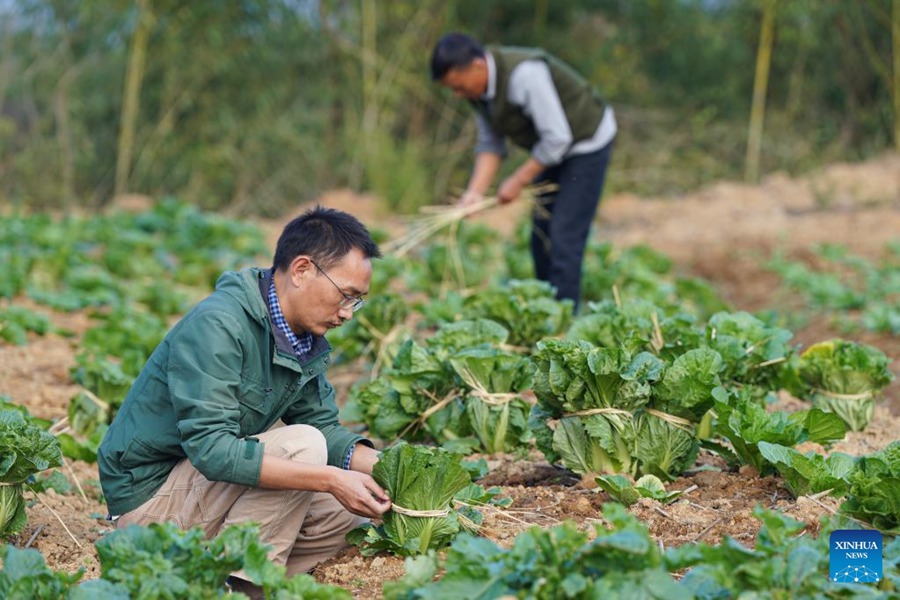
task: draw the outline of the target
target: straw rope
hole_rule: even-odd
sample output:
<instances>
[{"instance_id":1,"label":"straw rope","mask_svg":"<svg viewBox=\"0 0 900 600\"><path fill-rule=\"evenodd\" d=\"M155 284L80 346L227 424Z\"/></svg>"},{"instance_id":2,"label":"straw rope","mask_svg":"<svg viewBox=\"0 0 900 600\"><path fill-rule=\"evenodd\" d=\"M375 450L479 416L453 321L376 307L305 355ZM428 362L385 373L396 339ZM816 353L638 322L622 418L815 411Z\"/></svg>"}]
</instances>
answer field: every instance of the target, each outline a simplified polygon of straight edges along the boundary
<instances>
[{"instance_id":1,"label":"straw rope","mask_svg":"<svg viewBox=\"0 0 900 600\"><path fill-rule=\"evenodd\" d=\"M416 419L408 424L389 445L393 445L405 436L409 431L425 422L428 418L448 405L458 397L459 391L453 388L444 398L439 400L434 394L426 390L420 391L435 403L427 409Z\"/></svg>"},{"instance_id":2,"label":"straw rope","mask_svg":"<svg viewBox=\"0 0 900 600\"><path fill-rule=\"evenodd\" d=\"M693 428L695 424L689 420L649 408L644 408L644 412L667 422L689 433L693 433Z\"/></svg>"},{"instance_id":3,"label":"straw rope","mask_svg":"<svg viewBox=\"0 0 900 600\"><path fill-rule=\"evenodd\" d=\"M497 393L483 392L480 390L475 390L469 395L487 404L494 406L503 406L508 404L514 400L520 397L518 394L512 393Z\"/></svg>"},{"instance_id":4,"label":"straw rope","mask_svg":"<svg viewBox=\"0 0 900 600\"><path fill-rule=\"evenodd\" d=\"M469 395L487 404L494 406L504 406L519 397L520 394L504 392L489 392L483 383L476 378L469 368L464 368L459 373L465 384L471 388Z\"/></svg>"},{"instance_id":5,"label":"straw rope","mask_svg":"<svg viewBox=\"0 0 900 600\"><path fill-rule=\"evenodd\" d=\"M464 206L457 205L437 206L425 206L420 208L420 212L423 216L415 220L407 233L382 245L382 249L385 253L399 258L404 256L416 246L446 227L458 225L462 220L471 215L499 205L499 200L495 195ZM536 196L554 191L558 186L551 184L527 186L522 192L530 199L532 203L536 203ZM462 266L456 265L457 269Z\"/></svg>"}]
</instances>

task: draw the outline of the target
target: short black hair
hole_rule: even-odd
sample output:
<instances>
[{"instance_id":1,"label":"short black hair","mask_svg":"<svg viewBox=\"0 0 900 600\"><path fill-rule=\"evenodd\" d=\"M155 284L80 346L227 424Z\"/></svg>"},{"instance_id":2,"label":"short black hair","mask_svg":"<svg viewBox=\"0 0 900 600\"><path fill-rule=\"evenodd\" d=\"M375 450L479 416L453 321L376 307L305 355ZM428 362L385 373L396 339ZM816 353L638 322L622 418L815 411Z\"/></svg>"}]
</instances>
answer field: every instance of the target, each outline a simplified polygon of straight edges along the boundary
<instances>
[{"instance_id":1,"label":"short black hair","mask_svg":"<svg viewBox=\"0 0 900 600\"><path fill-rule=\"evenodd\" d=\"M359 249L366 258L381 258L381 252L365 226L353 216L345 212L317 205L286 225L277 242L273 265L276 270L287 270L294 259L301 255L309 255L321 268L326 268L338 262L354 248Z\"/></svg>"},{"instance_id":2,"label":"short black hair","mask_svg":"<svg viewBox=\"0 0 900 600\"><path fill-rule=\"evenodd\" d=\"M485 52L482 46L476 40L465 34L456 32L452 32L444 35L437 43L434 48L431 59L431 73L433 81L439 81L443 79L447 72L455 68L463 68L470 64L477 58L485 58Z\"/></svg>"}]
</instances>

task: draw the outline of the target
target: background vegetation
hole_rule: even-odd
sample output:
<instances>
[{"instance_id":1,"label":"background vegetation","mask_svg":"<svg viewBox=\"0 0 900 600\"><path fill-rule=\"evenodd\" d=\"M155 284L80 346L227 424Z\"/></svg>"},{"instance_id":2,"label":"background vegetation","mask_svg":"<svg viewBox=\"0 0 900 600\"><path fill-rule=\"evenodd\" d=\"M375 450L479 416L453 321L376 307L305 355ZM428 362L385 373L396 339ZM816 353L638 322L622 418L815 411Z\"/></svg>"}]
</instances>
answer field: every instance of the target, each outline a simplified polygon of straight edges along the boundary
<instances>
[{"instance_id":1,"label":"background vegetation","mask_svg":"<svg viewBox=\"0 0 900 600\"><path fill-rule=\"evenodd\" d=\"M891 49L900 37L900 0L583 0L577 3L542 0L211 0L187 3L176 0L18 0L0 3L0 203L37 208L101 207L119 194L174 195L201 206L234 214L275 214L339 185L375 192L400 212L447 198L465 183L474 131L466 106L430 81L427 65L432 45L446 30L464 30L488 42L545 46L585 73L615 106L621 127L609 187L644 193L677 193L717 177L754 177L775 170L799 171L830 160L863 158L895 144L900 96L900 53ZM753 131L761 134L757 168L747 147Z\"/></svg>"}]
</instances>

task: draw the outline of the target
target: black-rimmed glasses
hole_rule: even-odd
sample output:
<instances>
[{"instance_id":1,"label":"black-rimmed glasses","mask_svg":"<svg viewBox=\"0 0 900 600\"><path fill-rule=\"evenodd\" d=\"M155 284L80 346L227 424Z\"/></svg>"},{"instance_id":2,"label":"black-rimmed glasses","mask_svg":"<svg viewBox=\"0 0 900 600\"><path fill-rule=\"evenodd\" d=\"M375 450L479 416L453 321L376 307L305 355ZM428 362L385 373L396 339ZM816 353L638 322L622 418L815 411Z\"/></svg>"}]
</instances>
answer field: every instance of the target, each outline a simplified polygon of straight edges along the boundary
<instances>
[{"instance_id":1,"label":"black-rimmed glasses","mask_svg":"<svg viewBox=\"0 0 900 600\"><path fill-rule=\"evenodd\" d=\"M325 270L320 267L316 262L311 260L312 264L330 281L343 297L343 298L339 303L339 308L350 308L354 313L360 309L366 304L366 300L364 298L356 296L352 296L344 292L330 277Z\"/></svg>"}]
</instances>

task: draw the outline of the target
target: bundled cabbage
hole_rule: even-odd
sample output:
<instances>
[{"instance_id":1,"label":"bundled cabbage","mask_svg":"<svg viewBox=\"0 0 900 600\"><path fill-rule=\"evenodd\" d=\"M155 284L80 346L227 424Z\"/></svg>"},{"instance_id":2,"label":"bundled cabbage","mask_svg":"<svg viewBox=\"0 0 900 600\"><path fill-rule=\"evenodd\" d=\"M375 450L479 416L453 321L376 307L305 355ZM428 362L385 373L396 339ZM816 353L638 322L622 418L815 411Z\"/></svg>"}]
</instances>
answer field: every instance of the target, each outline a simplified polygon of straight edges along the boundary
<instances>
[{"instance_id":1,"label":"bundled cabbage","mask_svg":"<svg viewBox=\"0 0 900 600\"><path fill-rule=\"evenodd\" d=\"M453 498L471 484L471 475L461 463L462 455L441 449L401 443L381 453L372 473L373 477L387 492L393 504L392 509L385 514L381 525L377 527L370 524L349 533L347 538L350 543L363 546L362 553L369 556L383 550L404 556L422 554L431 549L438 549L448 545L460 530L459 516L452 504Z\"/></svg>"},{"instance_id":2,"label":"bundled cabbage","mask_svg":"<svg viewBox=\"0 0 900 600\"><path fill-rule=\"evenodd\" d=\"M663 376L653 387L651 401L635 418L635 441L634 456L640 462L640 473L652 474L665 479L674 479L691 466L696 459L700 445L695 427L714 404L714 396L722 391L719 373L723 368L722 357L716 352L708 348L698 348L687 352L677 358L667 367Z\"/></svg>"},{"instance_id":3,"label":"bundled cabbage","mask_svg":"<svg viewBox=\"0 0 900 600\"><path fill-rule=\"evenodd\" d=\"M372 436L389 441L401 438L413 441L431 440L440 443L468 435L468 426L465 419L464 406L454 388L454 372L431 351L408 338L401 346L390 369L355 392L343 415L344 420L365 422Z\"/></svg>"},{"instance_id":4,"label":"bundled cabbage","mask_svg":"<svg viewBox=\"0 0 900 600\"><path fill-rule=\"evenodd\" d=\"M566 467L582 475L607 473L648 474L671 480L693 464L700 447L695 426L713 405L715 396L724 394L719 377L722 366L721 355L708 348L696 348L678 356L669 366L649 352L631 353L623 349L595 347L584 341L545 340L539 344L534 359L536 367L534 390L539 402L532 410L530 423L539 447L551 462L561 460Z\"/></svg>"},{"instance_id":5,"label":"bundled cabbage","mask_svg":"<svg viewBox=\"0 0 900 600\"><path fill-rule=\"evenodd\" d=\"M390 441L401 438L411 441L431 441L442 444L451 444L461 449L477 446L477 441L472 437L465 406L460 389L461 383L449 359L467 348L482 348L505 343L508 331L497 323L486 319L446 323L423 346L410 338L401 344L391 365L380 375L354 391L342 414L344 420L365 423L374 437Z\"/></svg>"},{"instance_id":6,"label":"bundled cabbage","mask_svg":"<svg viewBox=\"0 0 900 600\"><path fill-rule=\"evenodd\" d=\"M470 318L483 317L499 323L509 330L509 344L529 348L545 337L553 336L564 332L571 322L574 304L569 300L556 300L554 289L548 282L533 280L512 280L501 286L493 286L477 292L465 300L465 314Z\"/></svg>"},{"instance_id":7,"label":"bundled cabbage","mask_svg":"<svg viewBox=\"0 0 900 600\"><path fill-rule=\"evenodd\" d=\"M522 392L531 388L531 363L527 357L487 347L477 347L462 351L451 357L449 361L467 389L464 399L468 421L483 450L488 453L507 452L524 446L529 439L528 418L530 405L522 396Z\"/></svg>"},{"instance_id":8,"label":"bundled cabbage","mask_svg":"<svg viewBox=\"0 0 900 600\"><path fill-rule=\"evenodd\" d=\"M23 485L28 478L36 473L62 464L60 447L55 437L41 428L29 423L18 410L1 410L0 415L0 473L0 537L11 535L23 530L27 522L23 492Z\"/></svg>"},{"instance_id":9,"label":"bundled cabbage","mask_svg":"<svg viewBox=\"0 0 900 600\"><path fill-rule=\"evenodd\" d=\"M357 313L354 318L328 335L328 340L334 349L338 360L347 361L362 357L372 360L376 365L389 364L396 355L399 346L408 335L404 325L410 311L408 303L397 293L385 293L374 297L367 303L365 311Z\"/></svg>"},{"instance_id":10,"label":"bundled cabbage","mask_svg":"<svg viewBox=\"0 0 900 600\"><path fill-rule=\"evenodd\" d=\"M856 464L856 468L849 476L850 489L846 500L839 510L843 513L870 524L875 528L887 534L900 535L900 441L895 441L883 450L860 458Z\"/></svg>"},{"instance_id":11,"label":"bundled cabbage","mask_svg":"<svg viewBox=\"0 0 900 600\"><path fill-rule=\"evenodd\" d=\"M660 379L664 362L646 351L633 356L625 350L593 347L589 343L548 339L538 343L533 360L535 364L534 389L538 402L531 412L530 423L538 447L552 463L561 460L566 467L579 474L622 473L636 474L638 465L634 458L635 433L633 413L650 401L651 383Z\"/></svg>"},{"instance_id":12,"label":"bundled cabbage","mask_svg":"<svg viewBox=\"0 0 900 600\"><path fill-rule=\"evenodd\" d=\"M862 431L873 418L876 397L881 389L892 381L893 376L887 367L890 361L883 352L871 346L837 339L814 344L801 354L797 367L801 386L800 395L821 409L836 413L854 431Z\"/></svg>"},{"instance_id":13,"label":"bundled cabbage","mask_svg":"<svg viewBox=\"0 0 900 600\"><path fill-rule=\"evenodd\" d=\"M727 387L738 386L750 386L760 397L771 391L782 388L786 367L793 353L793 349L789 342L793 335L790 331L769 325L747 312L721 312L711 316L706 329L706 345L720 353L725 366L720 378Z\"/></svg>"},{"instance_id":14,"label":"bundled cabbage","mask_svg":"<svg viewBox=\"0 0 900 600\"><path fill-rule=\"evenodd\" d=\"M591 312L574 320L566 339L587 341L595 345L606 347L622 347L632 352L651 351L668 362L686 351L701 346L702 332L693 315L683 312L666 313L664 309L648 301L636 299L621 306L611 301L590 303Z\"/></svg>"}]
</instances>

